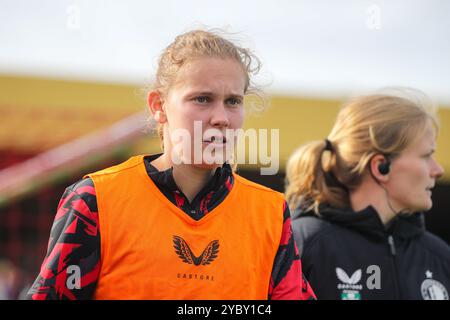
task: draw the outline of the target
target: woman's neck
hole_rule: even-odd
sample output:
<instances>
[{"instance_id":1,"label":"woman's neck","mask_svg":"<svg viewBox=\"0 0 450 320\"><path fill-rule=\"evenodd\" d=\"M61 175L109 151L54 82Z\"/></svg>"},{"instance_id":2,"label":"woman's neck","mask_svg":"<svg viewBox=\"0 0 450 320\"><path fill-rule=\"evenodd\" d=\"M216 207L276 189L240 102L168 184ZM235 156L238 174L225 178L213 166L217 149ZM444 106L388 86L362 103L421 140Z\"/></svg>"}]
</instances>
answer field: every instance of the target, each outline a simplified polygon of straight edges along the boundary
<instances>
[{"instance_id":1,"label":"woman's neck","mask_svg":"<svg viewBox=\"0 0 450 320\"><path fill-rule=\"evenodd\" d=\"M350 203L353 211L357 212L371 206L376 210L384 226L388 226L397 213L394 210L389 203L388 193L378 185L374 182L369 180L364 180L361 185L354 190L350 192Z\"/></svg>"},{"instance_id":2,"label":"woman's neck","mask_svg":"<svg viewBox=\"0 0 450 320\"><path fill-rule=\"evenodd\" d=\"M166 170L170 168L173 168L172 174L175 182L178 187L188 199L190 203L200 191L208 182L215 172L215 168L211 169L208 169L186 164L173 164L170 157L165 153L150 163L154 166L160 171Z\"/></svg>"}]
</instances>

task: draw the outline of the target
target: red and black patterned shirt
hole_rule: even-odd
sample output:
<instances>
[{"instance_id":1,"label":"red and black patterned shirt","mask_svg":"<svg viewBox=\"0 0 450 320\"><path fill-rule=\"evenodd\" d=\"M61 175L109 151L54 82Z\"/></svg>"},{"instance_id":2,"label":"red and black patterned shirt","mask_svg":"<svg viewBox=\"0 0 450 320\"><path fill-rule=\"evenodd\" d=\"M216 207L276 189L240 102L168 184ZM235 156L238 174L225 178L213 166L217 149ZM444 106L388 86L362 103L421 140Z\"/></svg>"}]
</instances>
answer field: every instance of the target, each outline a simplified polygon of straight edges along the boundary
<instances>
[{"instance_id":1,"label":"red and black patterned shirt","mask_svg":"<svg viewBox=\"0 0 450 320\"><path fill-rule=\"evenodd\" d=\"M98 212L95 188L91 179L87 178L67 187L59 203L56 216L51 230L47 253L38 276L28 293L28 299L40 300L47 299L92 299L100 272L100 241ZM214 175L190 203L187 198L176 185L171 170L159 171L149 163L161 155L145 156L144 161L148 175L167 198L195 220L199 220L211 211L224 200L233 186L234 180L231 167L226 164L216 170ZM276 300L315 299L314 293L302 273L301 263L292 232L289 208L285 202L283 210L284 223L282 235L277 253L274 261L270 283L268 290L268 298ZM80 269L80 285L71 290L67 284L68 269L72 265L77 265Z\"/></svg>"}]
</instances>

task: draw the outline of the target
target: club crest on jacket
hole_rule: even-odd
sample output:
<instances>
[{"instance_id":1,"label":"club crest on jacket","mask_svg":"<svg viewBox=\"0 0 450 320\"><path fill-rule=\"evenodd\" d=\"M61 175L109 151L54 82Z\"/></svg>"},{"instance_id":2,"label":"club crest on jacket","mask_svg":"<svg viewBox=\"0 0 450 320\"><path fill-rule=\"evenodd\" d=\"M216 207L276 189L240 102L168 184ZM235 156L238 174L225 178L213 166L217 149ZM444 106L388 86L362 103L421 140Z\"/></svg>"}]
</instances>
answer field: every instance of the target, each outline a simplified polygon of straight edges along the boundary
<instances>
[{"instance_id":1,"label":"club crest on jacket","mask_svg":"<svg viewBox=\"0 0 450 320\"><path fill-rule=\"evenodd\" d=\"M422 296L424 300L449 300L449 296L447 290L444 285L443 286L440 282L433 279L432 278L433 275L431 271L428 270L425 272L426 278L422 283L421 286L421 290Z\"/></svg>"}]
</instances>

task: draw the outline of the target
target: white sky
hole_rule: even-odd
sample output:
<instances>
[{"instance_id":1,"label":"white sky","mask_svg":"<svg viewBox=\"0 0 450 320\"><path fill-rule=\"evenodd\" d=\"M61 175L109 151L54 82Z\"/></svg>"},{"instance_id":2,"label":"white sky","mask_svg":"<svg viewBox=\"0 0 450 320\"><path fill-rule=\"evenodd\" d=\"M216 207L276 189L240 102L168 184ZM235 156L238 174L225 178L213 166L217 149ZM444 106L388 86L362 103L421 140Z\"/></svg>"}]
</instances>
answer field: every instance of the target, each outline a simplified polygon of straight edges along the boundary
<instances>
[{"instance_id":1,"label":"white sky","mask_svg":"<svg viewBox=\"0 0 450 320\"><path fill-rule=\"evenodd\" d=\"M69 79L95 80L144 85L155 71L157 56L179 33L200 25L224 28L231 32L237 32L243 44L252 47L265 65L258 80L269 92L297 95L330 96L338 97L365 92L387 86L410 86L420 89L437 101L450 103L450 0L388 0L384 1L344 0L339 1L323 0L298 1L274 0L170 1L134 0L0 0L0 73L37 75Z\"/></svg>"}]
</instances>

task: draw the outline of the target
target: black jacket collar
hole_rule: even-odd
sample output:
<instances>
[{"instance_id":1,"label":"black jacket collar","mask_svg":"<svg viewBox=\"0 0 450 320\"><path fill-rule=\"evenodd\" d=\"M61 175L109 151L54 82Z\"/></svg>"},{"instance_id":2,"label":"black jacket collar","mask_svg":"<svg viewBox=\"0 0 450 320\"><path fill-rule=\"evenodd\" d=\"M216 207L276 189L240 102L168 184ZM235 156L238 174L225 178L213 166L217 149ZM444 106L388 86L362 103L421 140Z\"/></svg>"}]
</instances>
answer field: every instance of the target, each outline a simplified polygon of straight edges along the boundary
<instances>
[{"instance_id":1,"label":"black jacket collar","mask_svg":"<svg viewBox=\"0 0 450 320\"><path fill-rule=\"evenodd\" d=\"M399 215L393 219L388 228L384 226L376 210L371 205L363 210L355 212L350 209L339 209L324 205L319 206L319 216L311 211L304 211L300 209L295 210L293 214L294 219L305 216L315 216L325 221L356 231L369 238L377 240L386 239L387 235L392 235L397 238L404 239L412 238L422 234L425 230L423 214L419 213L410 215Z\"/></svg>"}]
</instances>

